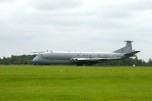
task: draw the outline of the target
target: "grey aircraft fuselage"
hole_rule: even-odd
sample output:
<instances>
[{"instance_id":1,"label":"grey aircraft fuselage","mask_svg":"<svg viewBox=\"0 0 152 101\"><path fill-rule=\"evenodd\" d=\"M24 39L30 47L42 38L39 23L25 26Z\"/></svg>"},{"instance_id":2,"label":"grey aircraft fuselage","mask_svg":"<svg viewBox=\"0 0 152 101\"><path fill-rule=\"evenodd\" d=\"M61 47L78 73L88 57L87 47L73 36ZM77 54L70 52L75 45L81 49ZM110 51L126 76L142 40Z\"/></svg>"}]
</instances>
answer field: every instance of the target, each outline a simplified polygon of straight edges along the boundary
<instances>
[{"instance_id":1,"label":"grey aircraft fuselage","mask_svg":"<svg viewBox=\"0 0 152 101\"><path fill-rule=\"evenodd\" d=\"M91 61L91 58L93 62L93 60L102 59L119 59L123 58L124 55L121 53L112 53L96 52L58 52L52 51L50 52L46 52L38 54L33 60L34 61L41 64L61 64L59 63L64 64L71 64L77 61L77 59L87 59Z\"/></svg>"},{"instance_id":2,"label":"grey aircraft fuselage","mask_svg":"<svg viewBox=\"0 0 152 101\"><path fill-rule=\"evenodd\" d=\"M132 48L131 42L133 41L125 41L127 42L126 46L113 52L71 52L53 51L41 52L33 59L33 63L36 64L69 64L84 65L84 64L86 65L90 65L110 60L118 60L128 58L133 56L137 53L141 51L133 51Z\"/></svg>"}]
</instances>

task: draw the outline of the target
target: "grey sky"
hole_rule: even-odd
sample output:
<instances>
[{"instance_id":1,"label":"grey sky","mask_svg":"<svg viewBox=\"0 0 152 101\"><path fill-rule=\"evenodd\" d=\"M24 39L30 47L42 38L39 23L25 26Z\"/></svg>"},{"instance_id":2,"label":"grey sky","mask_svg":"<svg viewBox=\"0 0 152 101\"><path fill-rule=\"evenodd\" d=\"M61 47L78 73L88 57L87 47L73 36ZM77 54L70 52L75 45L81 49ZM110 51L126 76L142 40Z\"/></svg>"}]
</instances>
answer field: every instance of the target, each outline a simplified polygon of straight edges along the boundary
<instances>
[{"instance_id":1,"label":"grey sky","mask_svg":"<svg viewBox=\"0 0 152 101\"><path fill-rule=\"evenodd\" d=\"M140 50L142 52L138 54L138 57L142 59L147 60L152 57L152 50L151 46L152 40L151 41L152 33L152 0L0 0L0 58L9 56L14 55L31 54L30 52L36 51L53 50L61 51L65 50L80 51L113 51L124 46L123 40L134 40L133 46L136 50Z\"/></svg>"}]
</instances>

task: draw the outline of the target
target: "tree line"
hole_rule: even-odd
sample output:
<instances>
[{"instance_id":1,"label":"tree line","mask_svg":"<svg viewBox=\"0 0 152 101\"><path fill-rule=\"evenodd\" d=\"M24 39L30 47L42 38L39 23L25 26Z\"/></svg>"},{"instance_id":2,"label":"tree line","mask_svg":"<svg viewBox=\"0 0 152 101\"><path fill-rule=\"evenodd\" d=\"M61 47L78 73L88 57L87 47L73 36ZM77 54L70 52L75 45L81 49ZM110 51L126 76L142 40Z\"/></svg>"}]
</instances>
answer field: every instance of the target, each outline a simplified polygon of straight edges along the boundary
<instances>
[{"instance_id":1,"label":"tree line","mask_svg":"<svg viewBox=\"0 0 152 101\"><path fill-rule=\"evenodd\" d=\"M25 64L23 65L28 64L32 64L32 59L37 55L24 55L16 56L12 55L11 57L4 57L1 59L0 57L0 64L9 65L9 64L12 65L10 64L18 65Z\"/></svg>"},{"instance_id":2,"label":"tree line","mask_svg":"<svg viewBox=\"0 0 152 101\"><path fill-rule=\"evenodd\" d=\"M131 58L120 60L112 61L102 62L96 65L109 66L134 66L132 65L139 66L152 66L152 59L148 59L150 60L147 62L143 61L145 60L139 59L137 57L133 59ZM11 57L6 57L0 58L0 64L3 65L14 65L12 64L17 65L31 65L32 63L33 58L37 55L24 55L16 56L12 55Z\"/></svg>"},{"instance_id":3,"label":"tree line","mask_svg":"<svg viewBox=\"0 0 152 101\"><path fill-rule=\"evenodd\" d=\"M152 60L150 59L149 58L148 62L143 61L145 60L139 59L137 57L133 59L132 58L122 59L123 60L110 61L111 62L107 61L108 62L102 62L97 65L105 65L108 66L106 65L113 66L152 66Z\"/></svg>"}]
</instances>

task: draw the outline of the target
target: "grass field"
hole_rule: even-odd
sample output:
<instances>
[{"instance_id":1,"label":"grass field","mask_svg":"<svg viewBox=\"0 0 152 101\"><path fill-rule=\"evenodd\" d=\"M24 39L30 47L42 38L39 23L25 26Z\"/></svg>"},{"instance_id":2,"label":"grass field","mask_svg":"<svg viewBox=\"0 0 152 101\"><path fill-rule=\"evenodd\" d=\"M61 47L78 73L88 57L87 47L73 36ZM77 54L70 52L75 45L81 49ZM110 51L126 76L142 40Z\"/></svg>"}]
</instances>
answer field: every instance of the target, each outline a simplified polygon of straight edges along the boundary
<instances>
[{"instance_id":1,"label":"grass field","mask_svg":"<svg viewBox=\"0 0 152 101\"><path fill-rule=\"evenodd\" d=\"M152 68L150 67L94 67L88 67L82 66L84 67L70 66L26 66L0 66L0 101L152 101Z\"/></svg>"}]
</instances>

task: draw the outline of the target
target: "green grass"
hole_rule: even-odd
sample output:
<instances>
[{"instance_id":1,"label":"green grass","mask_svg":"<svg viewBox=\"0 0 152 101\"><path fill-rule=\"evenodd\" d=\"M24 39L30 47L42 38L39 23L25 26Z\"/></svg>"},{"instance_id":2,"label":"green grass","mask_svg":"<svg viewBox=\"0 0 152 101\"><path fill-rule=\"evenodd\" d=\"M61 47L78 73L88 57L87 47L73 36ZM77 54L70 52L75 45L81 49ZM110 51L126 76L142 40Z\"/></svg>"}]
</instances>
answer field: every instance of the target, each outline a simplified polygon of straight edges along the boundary
<instances>
[{"instance_id":1,"label":"green grass","mask_svg":"<svg viewBox=\"0 0 152 101\"><path fill-rule=\"evenodd\" d=\"M0 66L0 101L152 101L152 68L148 67L92 67L88 67L82 66L84 67L72 66L26 66Z\"/></svg>"}]
</instances>

